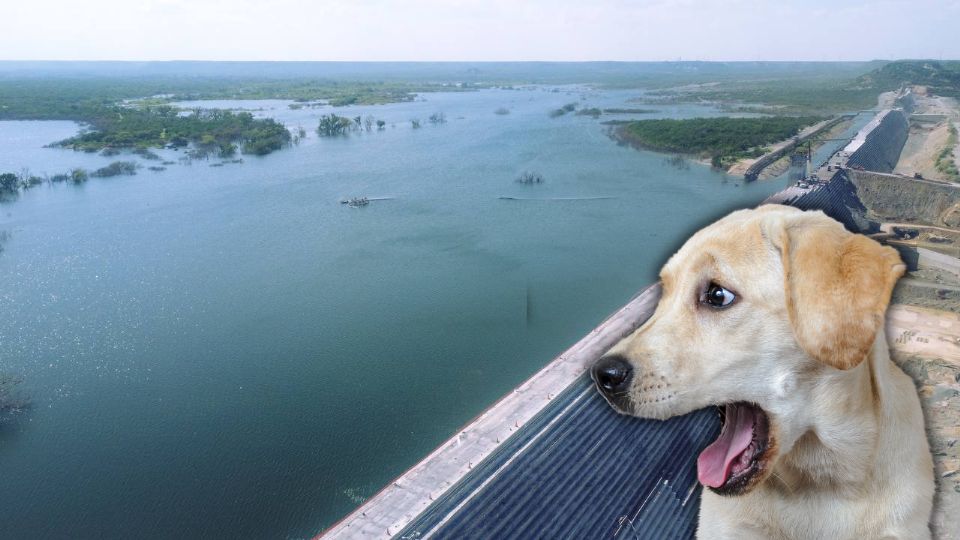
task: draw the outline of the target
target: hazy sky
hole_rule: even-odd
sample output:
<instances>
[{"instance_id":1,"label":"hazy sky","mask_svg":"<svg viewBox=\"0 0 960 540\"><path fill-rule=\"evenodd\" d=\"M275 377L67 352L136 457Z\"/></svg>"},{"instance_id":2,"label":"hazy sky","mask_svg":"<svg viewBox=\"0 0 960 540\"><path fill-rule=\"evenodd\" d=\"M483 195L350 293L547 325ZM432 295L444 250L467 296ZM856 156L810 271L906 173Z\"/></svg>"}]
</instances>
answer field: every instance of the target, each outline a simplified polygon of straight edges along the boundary
<instances>
[{"instance_id":1,"label":"hazy sky","mask_svg":"<svg viewBox=\"0 0 960 540\"><path fill-rule=\"evenodd\" d=\"M875 1L815 0L766 3L734 0L292 0L0 0L0 60L127 60L611 60L857 60L881 58L960 58L960 0L903 0Z\"/></svg>"}]
</instances>

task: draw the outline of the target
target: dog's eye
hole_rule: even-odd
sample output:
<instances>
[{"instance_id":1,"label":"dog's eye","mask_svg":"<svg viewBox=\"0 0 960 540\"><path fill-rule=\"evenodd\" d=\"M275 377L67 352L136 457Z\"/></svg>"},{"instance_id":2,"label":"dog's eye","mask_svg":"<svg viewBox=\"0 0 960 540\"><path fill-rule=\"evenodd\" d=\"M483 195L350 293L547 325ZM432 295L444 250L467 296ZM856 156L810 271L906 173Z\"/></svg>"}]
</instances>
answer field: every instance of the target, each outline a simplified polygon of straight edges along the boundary
<instances>
[{"instance_id":1,"label":"dog's eye","mask_svg":"<svg viewBox=\"0 0 960 540\"><path fill-rule=\"evenodd\" d=\"M736 295L730 291L714 283L710 283L702 297L701 301L715 308L720 308L728 306L736 299Z\"/></svg>"}]
</instances>

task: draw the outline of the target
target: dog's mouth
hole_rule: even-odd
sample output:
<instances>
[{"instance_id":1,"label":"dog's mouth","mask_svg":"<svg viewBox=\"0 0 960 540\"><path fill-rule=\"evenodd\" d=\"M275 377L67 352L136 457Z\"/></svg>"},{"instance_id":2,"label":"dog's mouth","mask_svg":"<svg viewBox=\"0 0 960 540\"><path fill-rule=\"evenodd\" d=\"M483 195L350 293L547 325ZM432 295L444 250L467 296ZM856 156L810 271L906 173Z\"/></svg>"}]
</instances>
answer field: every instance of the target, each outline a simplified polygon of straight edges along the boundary
<instances>
[{"instance_id":1,"label":"dog's mouth","mask_svg":"<svg viewBox=\"0 0 960 540\"><path fill-rule=\"evenodd\" d=\"M720 407L722 427L718 439L702 451L697 460L698 478L701 483L720 495L735 495L743 493L750 489L766 467L765 455L771 446L768 415L759 407L750 403L738 402Z\"/></svg>"}]
</instances>

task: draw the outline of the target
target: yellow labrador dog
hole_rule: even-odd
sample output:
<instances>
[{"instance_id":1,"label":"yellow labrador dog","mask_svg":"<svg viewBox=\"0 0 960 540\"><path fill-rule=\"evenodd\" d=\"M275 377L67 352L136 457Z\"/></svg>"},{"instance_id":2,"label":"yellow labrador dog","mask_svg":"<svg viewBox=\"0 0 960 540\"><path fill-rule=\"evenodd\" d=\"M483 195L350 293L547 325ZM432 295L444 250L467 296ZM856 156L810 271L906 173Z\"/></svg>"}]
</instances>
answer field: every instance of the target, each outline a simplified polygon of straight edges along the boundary
<instances>
[{"instance_id":1,"label":"yellow labrador dog","mask_svg":"<svg viewBox=\"0 0 960 540\"><path fill-rule=\"evenodd\" d=\"M661 420L712 405L721 406L723 425L718 438L698 455L698 478L704 486L697 536L701 539L930 539L929 521L934 490L933 465L914 382L890 360L884 334L884 314L894 285L905 269L896 251L864 236L852 234L821 212L805 212L786 206L768 205L734 213L695 234L665 265L661 274L663 293L654 315L640 328L612 348L590 371L599 390L619 413Z\"/></svg>"}]
</instances>

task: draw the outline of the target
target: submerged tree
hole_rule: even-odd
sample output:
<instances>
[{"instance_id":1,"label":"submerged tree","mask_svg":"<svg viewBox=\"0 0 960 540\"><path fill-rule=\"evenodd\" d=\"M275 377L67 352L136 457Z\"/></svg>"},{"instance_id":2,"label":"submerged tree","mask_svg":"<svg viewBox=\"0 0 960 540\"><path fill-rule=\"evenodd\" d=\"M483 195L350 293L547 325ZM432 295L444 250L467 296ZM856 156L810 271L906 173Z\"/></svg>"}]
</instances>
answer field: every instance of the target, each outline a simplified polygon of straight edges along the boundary
<instances>
[{"instance_id":1,"label":"submerged tree","mask_svg":"<svg viewBox=\"0 0 960 540\"><path fill-rule=\"evenodd\" d=\"M91 173L91 176L104 178L125 175L135 175L139 166L136 162L128 161L116 161Z\"/></svg>"},{"instance_id":2,"label":"submerged tree","mask_svg":"<svg viewBox=\"0 0 960 540\"><path fill-rule=\"evenodd\" d=\"M317 130L318 135L327 137L334 136L343 135L349 132L353 128L353 123L349 118L340 116L334 113L321 116Z\"/></svg>"},{"instance_id":3,"label":"submerged tree","mask_svg":"<svg viewBox=\"0 0 960 540\"><path fill-rule=\"evenodd\" d=\"M535 184L540 184L544 182L544 176L540 173L536 172L524 171L517 179L518 183L530 185Z\"/></svg>"},{"instance_id":4,"label":"submerged tree","mask_svg":"<svg viewBox=\"0 0 960 540\"><path fill-rule=\"evenodd\" d=\"M20 187L19 178L15 173L4 173L0 175L0 191L11 194L18 192Z\"/></svg>"},{"instance_id":5,"label":"submerged tree","mask_svg":"<svg viewBox=\"0 0 960 540\"><path fill-rule=\"evenodd\" d=\"M442 124L446 123L446 118L445 113L441 112L433 113L429 118L430 122L435 125Z\"/></svg>"}]
</instances>

